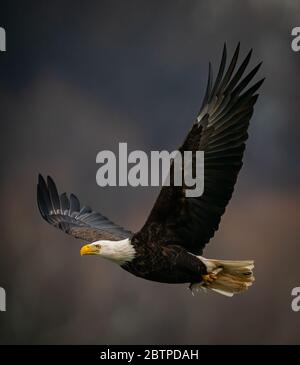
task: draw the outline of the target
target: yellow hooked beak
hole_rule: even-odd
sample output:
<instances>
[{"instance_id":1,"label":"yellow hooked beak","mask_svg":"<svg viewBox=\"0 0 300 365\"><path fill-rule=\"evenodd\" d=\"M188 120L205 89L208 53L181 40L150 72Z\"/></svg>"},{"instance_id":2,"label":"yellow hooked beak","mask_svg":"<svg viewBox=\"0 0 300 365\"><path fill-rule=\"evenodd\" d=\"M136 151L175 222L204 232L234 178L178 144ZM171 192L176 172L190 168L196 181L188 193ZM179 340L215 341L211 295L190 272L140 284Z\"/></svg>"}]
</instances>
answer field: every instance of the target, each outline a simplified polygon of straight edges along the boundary
<instances>
[{"instance_id":1,"label":"yellow hooked beak","mask_svg":"<svg viewBox=\"0 0 300 365\"><path fill-rule=\"evenodd\" d=\"M81 256L86 255L94 255L99 254L100 250L100 245L99 247L94 245L88 244L86 245L85 245L81 248L80 253Z\"/></svg>"}]
</instances>

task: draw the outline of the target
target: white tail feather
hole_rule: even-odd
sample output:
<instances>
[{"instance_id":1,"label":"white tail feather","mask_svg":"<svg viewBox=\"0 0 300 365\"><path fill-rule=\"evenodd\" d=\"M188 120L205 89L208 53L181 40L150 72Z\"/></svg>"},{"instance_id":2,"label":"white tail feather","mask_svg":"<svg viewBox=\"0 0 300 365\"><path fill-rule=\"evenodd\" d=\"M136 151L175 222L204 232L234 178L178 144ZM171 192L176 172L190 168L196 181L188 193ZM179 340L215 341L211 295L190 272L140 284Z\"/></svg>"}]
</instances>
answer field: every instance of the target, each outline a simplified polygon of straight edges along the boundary
<instances>
[{"instance_id":1,"label":"white tail feather","mask_svg":"<svg viewBox=\"0 0 300 365\"><path fill-rule=\"evenodd\" d=\"M254 262L250 260L244 261L215 260L211 259L207 259L203 257L199 256L197 257L206 265L208 274L212 274L214 278L213 282L208 283L204 281L199 283L195 283L191 285L191 289L193 292L202 289L209 289L214 291L220 294L230 297L235 294L240 293L248 289L249 285L250 287L254 281L253 270L254 266Z\"/></svg>"}]
</instances>

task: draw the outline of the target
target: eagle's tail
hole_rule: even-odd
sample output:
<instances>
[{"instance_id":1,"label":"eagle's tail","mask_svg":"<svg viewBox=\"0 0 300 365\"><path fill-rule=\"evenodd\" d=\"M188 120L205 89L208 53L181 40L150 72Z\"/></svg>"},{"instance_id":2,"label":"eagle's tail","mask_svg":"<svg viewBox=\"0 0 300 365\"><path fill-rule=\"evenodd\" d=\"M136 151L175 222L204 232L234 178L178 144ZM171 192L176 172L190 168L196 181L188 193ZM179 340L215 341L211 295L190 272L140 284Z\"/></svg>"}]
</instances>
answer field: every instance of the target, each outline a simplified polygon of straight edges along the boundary
<instances>
[{"instance_id":1,"label":"eagle's tail","mask_svg":"<svg viewBox=\"0 0 300 365\"><path fill-rule=\"evenodd\" d=\"M206 265L207 269L208 275L203 276L203 281L199 283L193 283L190 287L193 292L199 289L209 289L223 295L231 297L235 294L247 290L249 286L251 286L254 281L253 270L254 266L254 262L249 260L245 261L214 260L205 258L198 256L199 259Z\"/></svg>"}]
</instances>

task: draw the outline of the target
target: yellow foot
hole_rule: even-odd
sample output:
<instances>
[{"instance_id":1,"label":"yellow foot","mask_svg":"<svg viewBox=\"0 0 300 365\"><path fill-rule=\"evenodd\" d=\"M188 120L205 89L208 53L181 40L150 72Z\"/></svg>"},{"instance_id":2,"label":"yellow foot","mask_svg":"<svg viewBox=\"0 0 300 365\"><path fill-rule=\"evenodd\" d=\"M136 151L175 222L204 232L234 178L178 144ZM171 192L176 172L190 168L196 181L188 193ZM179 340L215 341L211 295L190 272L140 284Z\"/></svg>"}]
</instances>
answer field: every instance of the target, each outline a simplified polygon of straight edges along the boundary
<instances>
[{"instance_id":1,"label":"yellow foot","mask_svg":"<svg viewBox=\"0 0 300 365\"><path fill-rule=\"evenodd\" d=\"M216 279L217 281L217 274L213 273L209 273L205 275L202 275L202 280L203 286L208 286L214 282Z\"/></svg>"}]
</instances>

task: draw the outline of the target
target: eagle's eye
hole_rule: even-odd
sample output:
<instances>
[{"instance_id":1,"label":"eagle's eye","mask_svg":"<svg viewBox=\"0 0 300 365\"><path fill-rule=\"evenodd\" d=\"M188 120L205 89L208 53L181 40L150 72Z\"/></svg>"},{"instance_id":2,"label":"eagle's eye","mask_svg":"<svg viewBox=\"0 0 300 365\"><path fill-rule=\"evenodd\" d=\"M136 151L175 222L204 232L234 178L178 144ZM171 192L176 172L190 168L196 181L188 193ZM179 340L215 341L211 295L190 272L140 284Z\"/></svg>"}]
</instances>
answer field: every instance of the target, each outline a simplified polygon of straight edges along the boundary
<instances>
[{"instance_id":1,"label":"eagle's eye","mask_svg":"<svg viewBox=\"0 0 300 365\"><path fill-rule=\"evenodd\" d=\"M98 250L99 248L100 250L101 246L100 244L96 244L95 246Z\"/></svg>"}]
</instances>

